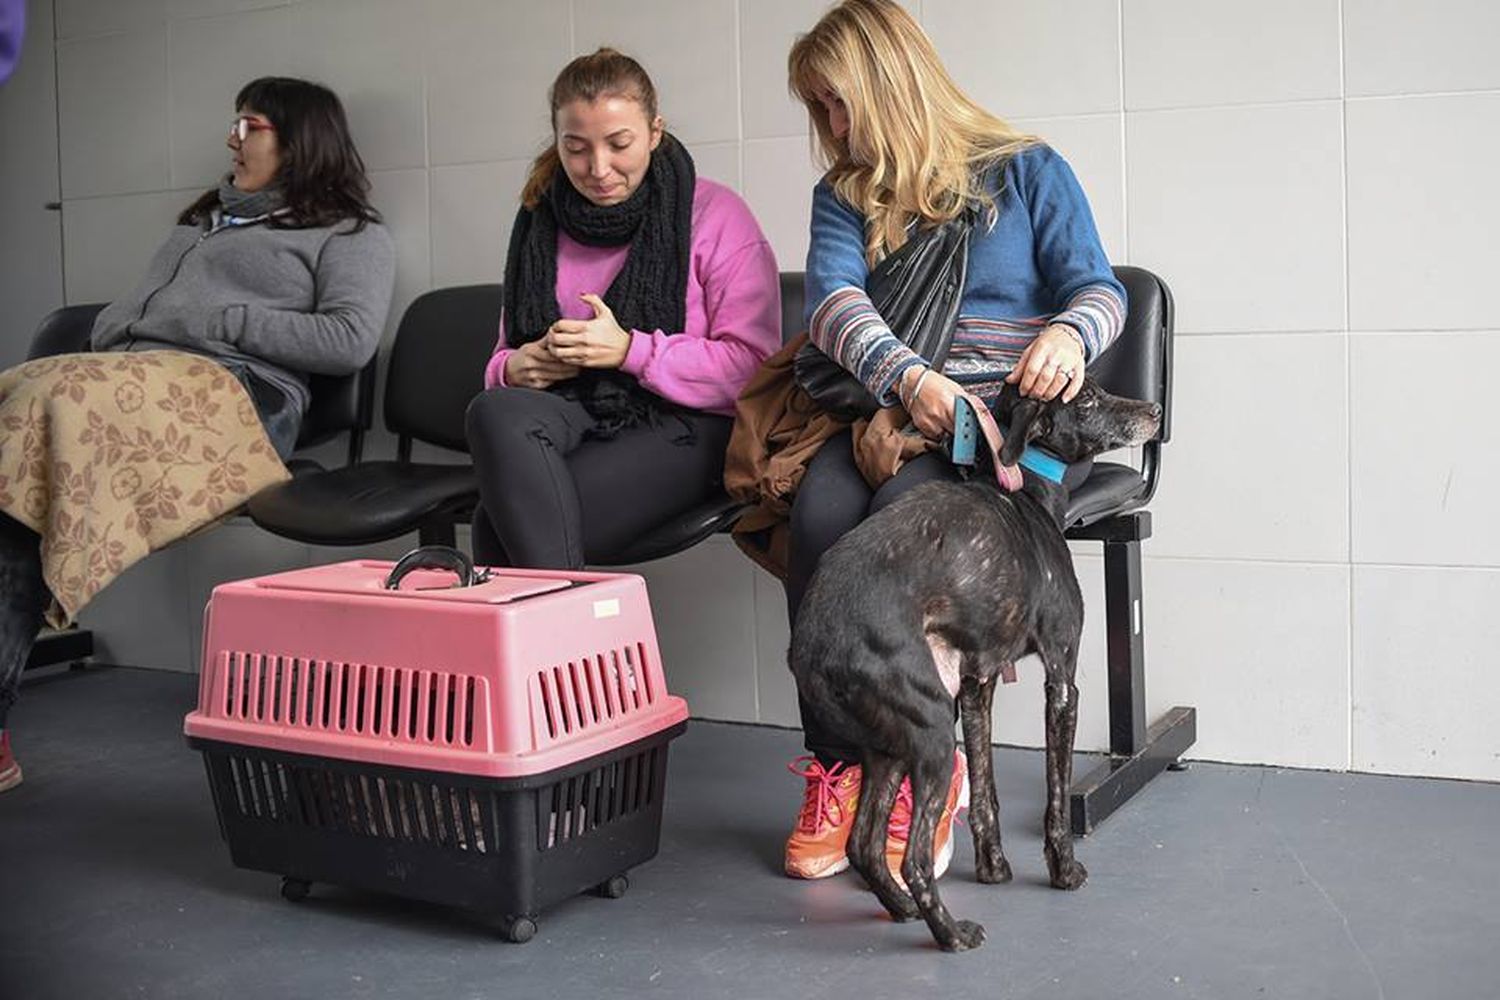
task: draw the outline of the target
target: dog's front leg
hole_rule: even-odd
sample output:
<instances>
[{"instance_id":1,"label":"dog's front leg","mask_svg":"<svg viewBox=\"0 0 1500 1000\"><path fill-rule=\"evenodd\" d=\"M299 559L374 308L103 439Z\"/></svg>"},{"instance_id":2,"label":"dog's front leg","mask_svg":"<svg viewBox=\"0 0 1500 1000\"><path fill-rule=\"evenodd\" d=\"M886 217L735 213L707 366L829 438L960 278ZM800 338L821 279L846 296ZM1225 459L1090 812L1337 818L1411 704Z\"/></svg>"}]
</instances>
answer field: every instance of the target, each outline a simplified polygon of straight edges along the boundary
<instances>
[{"instance_id":1,"label":"dog's front leg","mask_svg":"<svg viewBox=\"0 0 1500 1000\"><path fill-rule=\"evenodd\" d=\"M861 875L894 920L899 922L912 919L919 915L917 904L909 893L902 888L891 873L885 854L886 832L890 814L905 772L900 761L868 749L863 756L860 797L847 849L852 867Z\"/></svg>"},{"instance_id":2,"label":"dog's front leg","mask_svg":"<svg viewBox=\"0 0 1500 1000\"><path fill-rule=\"evenodd\" d=\"M1051 884L1057 888L1071 890L1080 887L1087 879L1087 870L1074 857L1073 843L1067 812L1076 724L1078 693L1075 681L1077 640L1059 655L1043 655L1046 671L1046 693L1045 726L1048 798L1044 823L1044 848Z\"/></svg>"},{"instance_id":3,"label":"dog's front leg","mask_svg":"<svg viewBox=\"0 0 1500 1000\"><path fill-rule=\"evenodd\" d=\"M991 715L995 684L995 673L986 680L968 672L967 664L959 695L959 704L968 763L971 793L969 819L975 850L977 881L988 884L1007 882L1012 878L1011 868L1003 853L997 792L995 782L991 741Z\"/></svg>"},{"instance_id":4,"label":"dog's front leg","mask_svg":"<svg viewBox=\"0 0 1500 1000\"><path fill-rule=\"evenodd\" d=\"M950 739L940 753L914 761L910 773L913 802L913 815L901 871L916 904L940 947L946 951L962 951L977 947L984 942L985 930L980 924L969 921L955 921L940 898L934 875L934 841L936 824L946 798L951 777L953 746Z\"/></svg>"}]
</instances>

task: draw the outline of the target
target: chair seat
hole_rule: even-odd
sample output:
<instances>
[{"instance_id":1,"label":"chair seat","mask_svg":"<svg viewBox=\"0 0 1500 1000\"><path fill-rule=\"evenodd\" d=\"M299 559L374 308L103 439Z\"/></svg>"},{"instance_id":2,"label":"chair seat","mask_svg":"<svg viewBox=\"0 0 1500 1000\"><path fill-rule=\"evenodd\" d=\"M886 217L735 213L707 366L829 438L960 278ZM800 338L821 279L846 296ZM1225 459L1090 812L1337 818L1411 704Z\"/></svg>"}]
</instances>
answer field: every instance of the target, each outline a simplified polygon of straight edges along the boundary
<instances>
[{"instance_id":1,"label":"chair seat","mask_svg":"<svg viewBox=\"0 0 1500 1000\"><path fill-rule=\"evenodd\" d=\"M1140 472L1131 466L1105 462L1096 462L1085 482L1071 492L1064 522L1069 528L1089 524L1103 516L1123 513L1137 505L1131 502L1146 496L1148 485Z\"/></svg>"},{"instance_id":2,"label":"chair seat","mask_svg":"<svg viewBox=\"0 0 1500 1000\"><path fill-rule=\"evenodd\" d=\"M282 536L312 544L344 545L373 544L413 531L432 515L449 514L473 507L478 501L477 483L471 467L464 466L375 461L304 475L260 492L248 503L248 512L257 525Z\"/></svg>"},{"instance_id":3,"label":"chair seat","mask_svg":"<svg viewBox=\"0 0 1500 1000\"><path fill-rule=\"evenodd\" d=\"M709 536L730 527L747 506L721 494L657 526L620 551L599 556L589 553L589 562L595 565L616 566L646 562L667 556L695 545Z\"/></svg>"}]
</instances>

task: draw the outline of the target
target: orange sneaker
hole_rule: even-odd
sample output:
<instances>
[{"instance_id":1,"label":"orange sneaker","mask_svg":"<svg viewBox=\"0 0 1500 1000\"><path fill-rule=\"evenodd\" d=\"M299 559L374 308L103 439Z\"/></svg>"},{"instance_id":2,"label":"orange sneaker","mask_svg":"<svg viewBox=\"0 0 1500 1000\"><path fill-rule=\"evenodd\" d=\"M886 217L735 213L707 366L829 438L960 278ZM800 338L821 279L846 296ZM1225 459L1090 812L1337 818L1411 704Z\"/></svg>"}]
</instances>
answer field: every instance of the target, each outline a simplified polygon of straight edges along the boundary
<instances>
[{"instance_id":1,"label":"orange sneaker","mask_svg":"<svg viewBox=\"0 0 1500 1000\"><path fill-rule=\"evenodd\" d=\"M834 875L848 868L847 845L858 803L861 778L861 766L837 764L826 770L814 756L804 756L790 762L788 769L806 780L803 802L796 825L786 844L785 853L785 871L790 877L812 879Z\"/></svg>"},{"instance_id":2,"label":"orange sneaker","mask_svg":"<svg viewBox=\"0 0 1500 1000\"><path fill-rule=\"evenodd\" d=\"M934 853L934 877L941 877L949 867L954 850L953 827L958 811L969 805L969 788L966 759L962 749L955 752L954 767L945 805L936 825ZM905 884L900 873L905 854L912 817L913 801L909 777L903 781L890 816L886 846L887 864L899 883Z\"/></svg>"},{"instance_id":3,"label":"orange sneaker","mask_svg":"<svg viewBox=\"0 0 1500 1000\"><path fill-rule=\"evenodd\" d=\"M22 782L22 772L19 764L12 753L8 731L0 730L0 793L18 785Z\"/></svg>"}]
</instances>

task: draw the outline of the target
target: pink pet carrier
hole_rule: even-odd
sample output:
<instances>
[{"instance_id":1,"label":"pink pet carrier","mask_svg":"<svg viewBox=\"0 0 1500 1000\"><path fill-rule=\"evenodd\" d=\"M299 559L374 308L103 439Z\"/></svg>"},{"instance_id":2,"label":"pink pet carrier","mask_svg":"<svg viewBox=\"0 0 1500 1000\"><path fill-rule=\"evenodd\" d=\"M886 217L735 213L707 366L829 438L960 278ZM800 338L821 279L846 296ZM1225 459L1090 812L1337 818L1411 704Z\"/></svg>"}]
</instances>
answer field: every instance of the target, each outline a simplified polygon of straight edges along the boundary
<instances>
[{"instance_id":1,"label":"pink pet carrier","mask_svg":"<svg viewBox=\"0 0 1500 1000\"><path fill-rule=\"evenodd\" d=\"M282 874L282 895L299 901L318 880L469 908L497 919L510 940L530 939L539 910L591 887L609 897L625 891L627 869L655 856L659 842L668 742L686 728L687 706L666 691L644 581L625 574L507 570L477 575L457 549L419 549L399 562L353 561L230 583L215 588L207 608L198 708L184 720L188 743L204 754L221 828L236 866Z\"/></svg>"}]
</instances>

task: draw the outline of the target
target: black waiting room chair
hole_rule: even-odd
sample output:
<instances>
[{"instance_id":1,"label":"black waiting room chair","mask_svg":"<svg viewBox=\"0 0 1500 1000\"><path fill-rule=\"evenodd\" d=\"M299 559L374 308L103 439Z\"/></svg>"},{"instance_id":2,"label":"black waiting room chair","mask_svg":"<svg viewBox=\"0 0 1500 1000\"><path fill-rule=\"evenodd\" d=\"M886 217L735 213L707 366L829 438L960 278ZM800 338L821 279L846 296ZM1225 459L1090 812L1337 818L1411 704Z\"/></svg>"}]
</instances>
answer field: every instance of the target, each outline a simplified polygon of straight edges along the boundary
<instances>
[{"instance_id":1,"label":"black waiting room chair","mask_svg":"<svg viewBox=\"0 0 1500 1000\"><path fill-rule=\"evenodd\" d=\"M1110 729L1109 759L1074 783L1071 795L1071 824L1076 835L1085 835L1155 775L1176 762L1195 740L1196 720L1193 708L1176 707L1148 726L1145 718L1144 653L1140 543L1151 535L1151 514L1146 509L1155 491L1159 475L1161 448L1170 435L1173 304L1169 289L1159 277L1140 267L1120 266L1114 272L1127 290L1128 314L1120 337L1088 370L1111 393L1160 403L1163 417L1157 438L1143 445L1141 469L1115 462L1096 461L1088 479L1071 493L1065 530L1068 539L1101 541L1104 547ZM782 273L783 341L803 329L804 274Z\"/></svg>"},{"instance_id":2,"label":"black waiting room chair","mask_svg":"<svg viewBox=\"0 0 1500 1000\"><path fill-rule=\"evenodd\" d=\"M1173 301L1167 285L1153 273L1140 267L1118 266L1114 272L1127 291L1128 313L1121 336L1088 370L1105 389L1114 394L1157 402L1163 410L1158 436L1142 446L1141 469L1113 462L1096 462L1088 479L1072 493L1066 517L1068 539L1098 541L1103 543L1110 730L1109 758L1074 783L1070 797L1071 826L1076 835L1085 835L1162 770L1174 766L1196 739L1196 710L1178 705L1148 725L1145 712L1143 607L1140 544L1152 534L1151 514L1146 508L1154 494L1159 476L1162 446L1170 437L1172 370Z\"/></svg>"}]
</instances>

